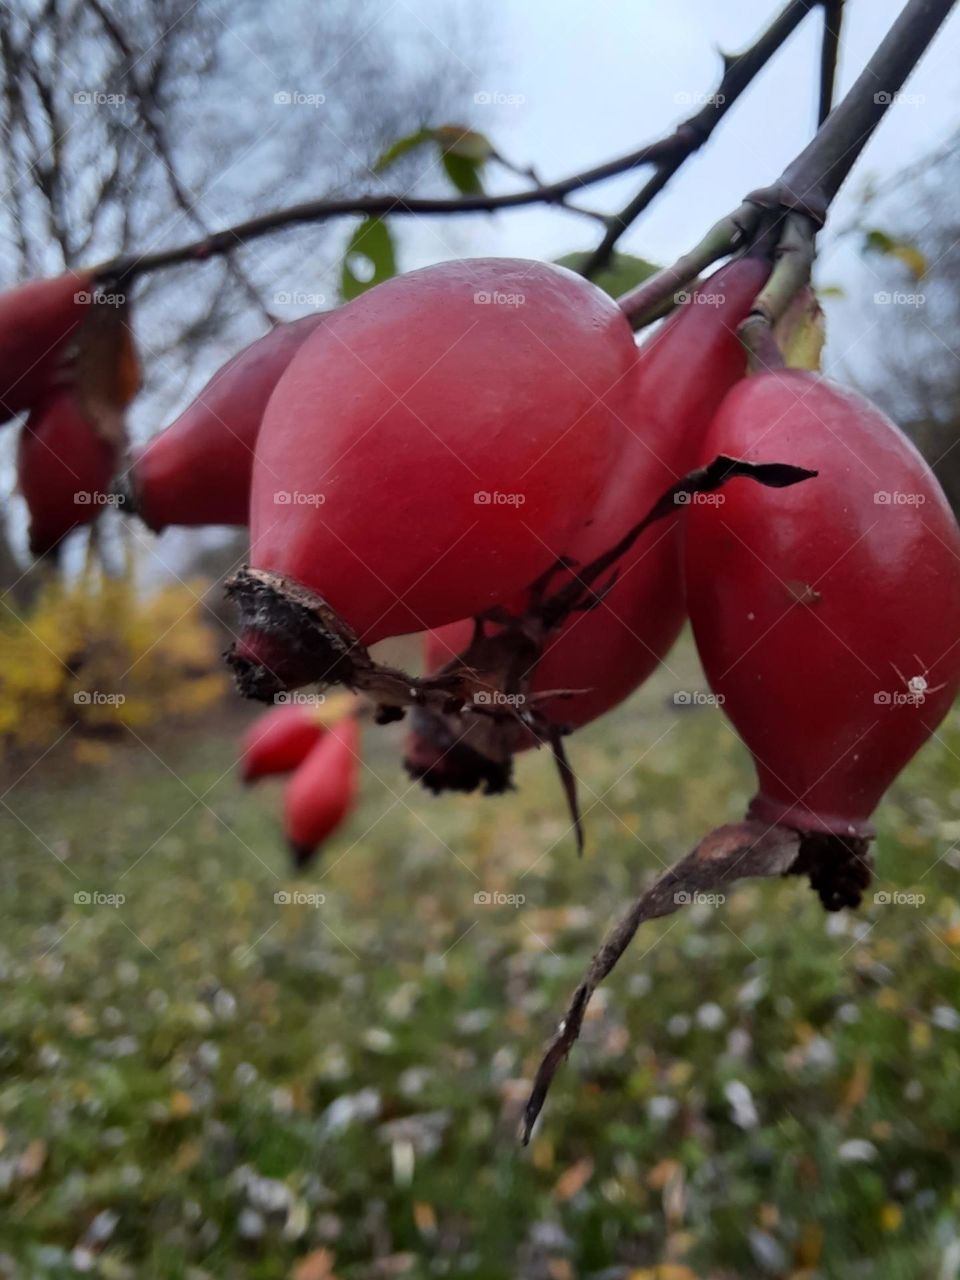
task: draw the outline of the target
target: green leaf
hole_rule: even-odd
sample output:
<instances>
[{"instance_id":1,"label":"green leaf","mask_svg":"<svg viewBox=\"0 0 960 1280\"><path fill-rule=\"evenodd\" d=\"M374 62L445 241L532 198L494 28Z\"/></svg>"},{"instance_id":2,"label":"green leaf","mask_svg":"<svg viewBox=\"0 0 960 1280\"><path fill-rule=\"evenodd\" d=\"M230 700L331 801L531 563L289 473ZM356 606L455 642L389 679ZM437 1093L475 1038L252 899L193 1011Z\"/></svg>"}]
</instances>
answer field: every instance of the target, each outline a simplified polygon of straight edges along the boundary
<instances>
[{"instance_id":1,"label":"green leaf","mask_svg":"<svg viewBox=\"0 0 960 1280\"><path fill-rule=\"evenodd\" d=\"M442 162L445 172L456 189L462 194L475 194L484 191L480 171L480 163L474 160L451 151L445 151L442 156Z\"/></svg>"},{"instance_id":2,"label":"green leaf","mask_svg":"<svg viewBox=\"0 0 960 1280\"><path fill-rule=\"evenodd\" d=\"M639 257L623 253L614 253L608 267L593 277L594 283L612 297L616 298L644 281L659 269L657 265ZM590 252L574 252L557 259L556 263L580 274L591 256Z\"/></svg>"},{"instance_id":3,"label":"green leaf","mask_svg":"<svg viewBox=\"0 0 960 1280\"><path fill-rule=\"evenodd\" d=\"M914 243L893 237L880 229L873 229L865 233L863 248L865 252L875 252L898 259L907 267L916 281L922 279L927 272L928 264L925 255Z\"/></svg>"},{"instance_id":4,"label":"green leaf","mask_svg":"<svg viewBox=\"0 0 960 1280\"><path fill-rule=\"evenodd\" d=\"M471 161L476 165L480 165L494 156L494 146L484 134L461 125L453 124L440 126L434 132L437 143L445 154L455 155Z\"/></svg>"},{"instance_id":5,"label":"green leaf","mask_svg":"<svg viewBox=\"0 0 960 1280\"><path fill-rule=\"evenodd\" d=\"M392 236L386 222L381 218L370 217L363 220L355 230L347 246L342 265L340 293L344 301L348 301L396 274L397 266Z\"/></svg>"},{"instance_id":6,"label":"green leaf","mask_svg":"<svg viewBox=\"0 0 960 1280\"><path fill-rule=\"evenodd\" d=\"M436 141L436 131L428 126L422 128L396 141L375 161L373 168L375 172L381 172L405 155L426 144Z\"/></svg>"}]
</instances>

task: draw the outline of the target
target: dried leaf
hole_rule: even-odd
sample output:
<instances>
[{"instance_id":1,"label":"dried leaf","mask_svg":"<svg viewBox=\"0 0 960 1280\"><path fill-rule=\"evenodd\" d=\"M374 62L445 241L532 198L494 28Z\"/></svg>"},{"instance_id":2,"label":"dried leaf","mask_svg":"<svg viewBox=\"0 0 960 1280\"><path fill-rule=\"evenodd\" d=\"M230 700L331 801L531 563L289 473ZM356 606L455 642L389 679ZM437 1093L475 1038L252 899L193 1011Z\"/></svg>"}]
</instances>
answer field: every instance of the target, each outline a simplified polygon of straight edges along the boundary
<instances>
[{"instance_id":1,"label":"dried leaf","mask_svg":"<svg viewBox=\"0 0 960 1280\"><path fill-rule=\"evenodd\" d=\"M85 417L104 440L122 447L126 441L124 411L141 386L141 370L132 331L130 305L122 295L116 295L113 301L93 301L76 335L77 350L75 368L77 396Z\"/></svg>"}]
</instances>

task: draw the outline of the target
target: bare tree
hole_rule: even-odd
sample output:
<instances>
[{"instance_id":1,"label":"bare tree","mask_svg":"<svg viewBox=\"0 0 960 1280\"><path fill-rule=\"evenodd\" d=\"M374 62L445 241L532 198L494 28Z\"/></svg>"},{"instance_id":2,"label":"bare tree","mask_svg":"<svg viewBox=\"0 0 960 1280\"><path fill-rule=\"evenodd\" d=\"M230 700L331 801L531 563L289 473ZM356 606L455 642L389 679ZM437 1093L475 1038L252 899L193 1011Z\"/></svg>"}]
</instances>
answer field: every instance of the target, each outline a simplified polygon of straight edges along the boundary
<instances>
[{"instance_id":1,"label":"bare tree","mask_svg":"<svg viewBox=\"0 0 960 1280\"><path fill-rule=\"evenodd\" d=\"M377 155L395 138L424 124L464 115L474 74L450 49L478 46L441 18L435 28L378 0L203 0L22 0L18 6L0 6L0 182L7 196L0 207L0 286L136 250L158 249L269 209L278 201L380 186L372 167ZM136 283L136 329L149 379L132 417L134 434L152 434L219 363L277 318L304 313L335 293L329 272L345 228L311 227L262 245L242 247L210 265L191 264ZM429 182L432 159L423 153L407 161L406 178ZM0 486L12 487L12 440L0 457Z\"/></svg>"}]
</instances>

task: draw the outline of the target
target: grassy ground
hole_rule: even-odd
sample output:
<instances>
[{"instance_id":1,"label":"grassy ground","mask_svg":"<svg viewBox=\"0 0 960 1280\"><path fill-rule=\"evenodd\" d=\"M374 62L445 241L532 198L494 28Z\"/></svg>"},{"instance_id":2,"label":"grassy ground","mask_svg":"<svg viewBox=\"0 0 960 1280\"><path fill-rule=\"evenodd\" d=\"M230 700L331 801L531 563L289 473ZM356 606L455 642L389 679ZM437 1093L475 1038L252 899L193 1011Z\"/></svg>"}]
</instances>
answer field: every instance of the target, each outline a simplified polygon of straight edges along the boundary
<instances>
[{"instance_id":1,"label":"grassy ground","mask_svg":"<svg viewBox=\"0 0 960 1280\"><path fill-rule=\"evenodd\" d=\"M540 1048L604 928L626 899L708 827L740 815L751 781L741 750L715 710L675 711L669 693L699 681L688 645L661 676L617 715L571 743L588 810L588 855L578 863L547 760L524 759L519 793L504 800L435 799L410 789L396 761L401 727L369 732L362 809L316 870L291 879L277 836L278 787L244 794L232 771L233 727L129 742L100 768L72 764L66 740L8 794L2 822L0 967L0 1276L182 1278L538 1277L675 1280L777 1277L952 1280L960 1269L960 910L958 876L960 718L955 718L900 783L882 813L877 890L922 895L924 901L868 902L857 916L828 917L799 881L737 889L720 908L700 907L646 927L603 992L527 1152L515 1145L516 1116ZM520 905L483 905L475 894L521 895ZM321 905L277 901L292 891L325 896Z\"/></svg>"}]
</instances>

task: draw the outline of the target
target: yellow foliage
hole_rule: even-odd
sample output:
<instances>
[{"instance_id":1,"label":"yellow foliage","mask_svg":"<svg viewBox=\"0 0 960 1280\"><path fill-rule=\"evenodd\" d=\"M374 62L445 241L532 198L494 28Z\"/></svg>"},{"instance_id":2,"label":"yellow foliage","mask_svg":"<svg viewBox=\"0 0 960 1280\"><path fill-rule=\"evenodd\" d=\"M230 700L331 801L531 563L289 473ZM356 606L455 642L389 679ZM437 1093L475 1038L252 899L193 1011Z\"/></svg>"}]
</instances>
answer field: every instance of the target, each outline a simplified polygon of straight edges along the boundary
<instances>
[{"instance_id":1,"label":"yellow foliage","mask_svg":"<svg viewBox=\"0 0 960 1280\"><path fill-rule=\"evenodd\" d=\"M135 732L164 720L200 715L223 695L227 683L219 664L220 638L203 616L204 582L169 586L143 597L130 580L89 572L74 583L51 579L21 618L7 611L0 619L0 749L38 749L52 743L72 725L78 758L94 764L104 755L90 739L108 739L127 729Z\"/></svg>"}]
</instances>

